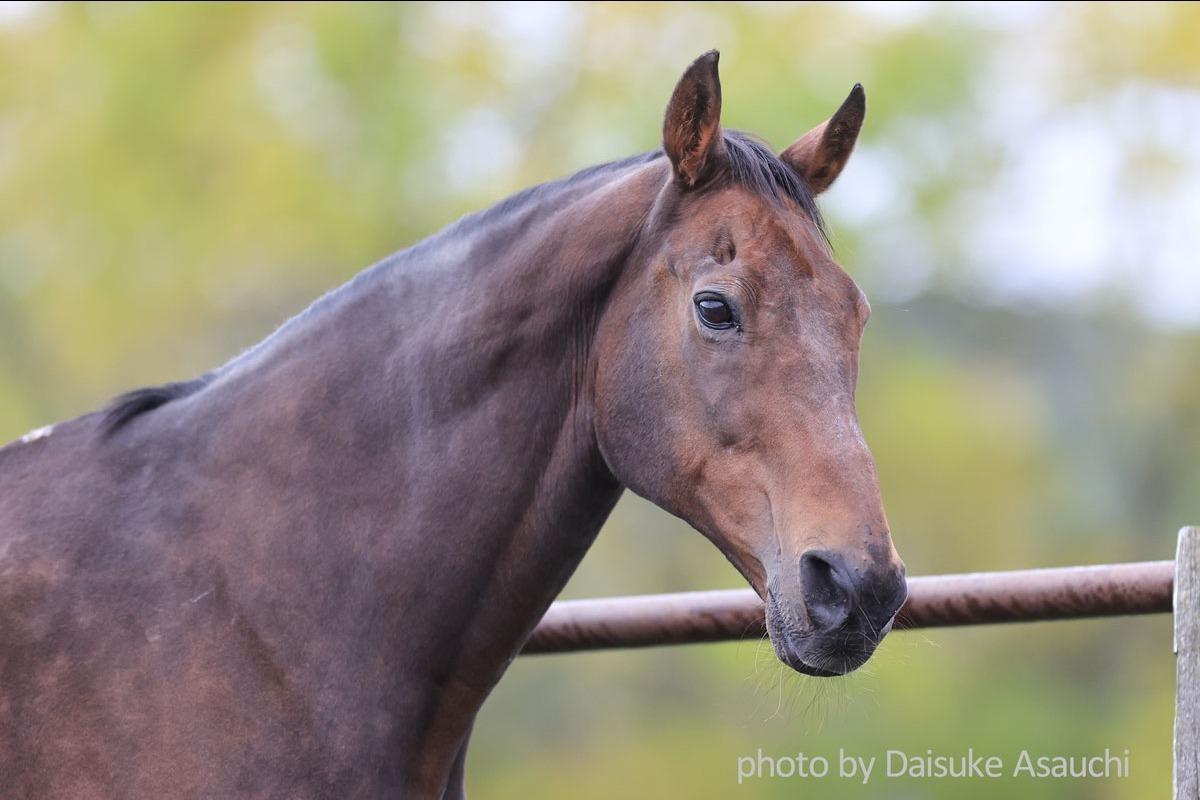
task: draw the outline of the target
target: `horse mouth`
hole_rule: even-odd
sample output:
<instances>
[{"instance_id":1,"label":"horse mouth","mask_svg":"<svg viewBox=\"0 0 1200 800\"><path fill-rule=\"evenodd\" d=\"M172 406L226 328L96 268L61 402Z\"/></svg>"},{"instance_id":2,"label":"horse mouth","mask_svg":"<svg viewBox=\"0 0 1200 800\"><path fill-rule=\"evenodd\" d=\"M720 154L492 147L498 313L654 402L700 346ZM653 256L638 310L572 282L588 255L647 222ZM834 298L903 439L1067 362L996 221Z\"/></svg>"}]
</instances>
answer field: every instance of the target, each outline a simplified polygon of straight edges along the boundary
<instances>
[{"instance_id":1,"label":"horse mouth","mask_svg":"<svg viewBox=\"0 0 1200 800\"><path fill-rule=\"evenodd\" d=\"M875 646L865 647L861 642L853 646L837 633L825 634L816 632L802 633L793 626L781 609L773 594L768 593L766 612L766 627L777 658L786 666L799 673L820 678L842 677L856 670L865 664L874 652ZM878 636L881 640L886 630Z\"/></svg>"},{"instance_id":2,"label":"horse mouth","mask_svg":"<svg viewBox=\"0 0 1200 800\"><path fill-rule=\"evenodd\" d=\"M777 638L773 637L772 642L777 656L782 663L798 673L820 678L842 677L859 668L868 660L869 655L856 655L852 657L832 658L825 656L821 659L827 666L810 663L804 656L797 652L798 648L789 640L781 636Z\"/></svg>"},{"instance_id":3,"label":"horse mouth","mask_svg":"<svg viewBox=\"0 0 1200 800\"><path fill-rule=\"evenodd\" d=\"M783 661L788 667L799 673L815 677L824 678L841 677L847 674L847 672L839 672L818 667L807 664L802 661L798 660L796 661Z\"/></svg>"}]
</instances>

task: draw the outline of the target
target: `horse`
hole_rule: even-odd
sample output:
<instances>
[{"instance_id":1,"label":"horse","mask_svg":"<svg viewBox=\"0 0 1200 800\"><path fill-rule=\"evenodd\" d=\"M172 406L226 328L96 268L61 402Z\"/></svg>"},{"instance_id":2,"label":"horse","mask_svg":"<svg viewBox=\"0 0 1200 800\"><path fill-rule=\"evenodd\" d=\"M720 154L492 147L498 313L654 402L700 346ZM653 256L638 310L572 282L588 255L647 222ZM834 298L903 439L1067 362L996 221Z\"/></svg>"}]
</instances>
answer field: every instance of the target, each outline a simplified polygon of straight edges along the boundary
<instances>
[{"instance_id":1,"label":"horse","mask_svg":"<svg viewBox=\"0 0 1200 800\"><path fill-rule=\"evenodd\" d=\"M815 200L841 173L862 128L866 101L859 85L831 117L777 155L758 139L722 126L718 54L713 50L689 65L668 100L660 150L591 168L517 194L375 264L224 365L196 379L132 391L101 410L32 433L0 450L0 784L9 798L292 798L461 797L467 740L478 710L574 570L626 487L684 520L713 542L764 600L771 643L783 664L808 675L840 676L868 660L906 596L903 564L892 543L872 458L856 419L854 400L860 342L870 309L862 291L834 259Z\"/></svg>"}]
</instances>

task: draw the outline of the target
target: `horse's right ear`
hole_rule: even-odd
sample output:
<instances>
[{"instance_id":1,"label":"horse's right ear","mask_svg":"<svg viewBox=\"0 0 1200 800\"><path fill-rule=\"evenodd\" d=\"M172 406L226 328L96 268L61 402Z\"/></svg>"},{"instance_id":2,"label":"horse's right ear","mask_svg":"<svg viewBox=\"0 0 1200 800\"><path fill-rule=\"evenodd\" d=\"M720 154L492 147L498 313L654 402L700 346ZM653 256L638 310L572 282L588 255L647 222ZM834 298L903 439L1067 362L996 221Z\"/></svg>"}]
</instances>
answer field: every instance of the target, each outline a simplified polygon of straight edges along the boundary
<instances>
[{"instance_id":1,"label":"horse's right ear","mask_svg":"<svg viewBox=\"0 0 1200 800\"><path fill-rule=\"evenodd\" d=\"M853 150L863 124L866 112L865 95L862 84L856 84L838 110L825 122L808 132L780 154L780 158L804 178L815 195L827 190L841 172Z\"/></svg>"},{"instance_id":2,"label":"horse's right ear","mask_svg":"<svg viewBox=\"0 0 1200 800\"><path fill-rule=\"evenodd\" d=\"M663 147L672 164L677 181L685 188L691 188L699 184L714 168L724 153L724 143L720 124L721 90L718 72L719 52L712 50L699 57L687 69L676 86L666 109L663 131Z\"/></svg>"}]
</instances>

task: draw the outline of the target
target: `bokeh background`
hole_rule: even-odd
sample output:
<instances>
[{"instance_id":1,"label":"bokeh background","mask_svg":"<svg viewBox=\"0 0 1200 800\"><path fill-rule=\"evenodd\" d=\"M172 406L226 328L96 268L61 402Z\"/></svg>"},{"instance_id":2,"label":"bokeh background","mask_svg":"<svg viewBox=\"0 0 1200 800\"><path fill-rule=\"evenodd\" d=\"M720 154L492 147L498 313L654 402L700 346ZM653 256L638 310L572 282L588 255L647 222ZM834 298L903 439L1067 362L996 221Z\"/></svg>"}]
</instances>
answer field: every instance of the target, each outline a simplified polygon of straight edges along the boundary
<instances>
[{"instance_id":1,"label":"bokeh background","mask_svg":"<svg viewBox=\"0 0 1200 800\"><path fill-rule=\"evenodd\" d=\"M868 91L869 117L857 154L823 203L841 260L867 291L876 309L865 339L859 396L862 425L876 455L895 539L913 574L1172 557L1175 530L1200 516L1200 6L1163 4L495 5L53 5L0 3L0 440L94 408L127 388L197 375L265 336L281 321L376 259L524 186L658 145L662 106L682 68L704 49L721 48L726 125L754 131L780 148L828 115L858 80ZM747 797L921 797L1140 798L1165 795L1170 783L1173 662L1168 618L893 634L865 670L841 681L787 676L764 645L743 644L520 659L482 712L473 741L468 783L476 798ZM1056 755L1131 750L1132 776L1110 781L872 781L735 780L739 755L836 754L839 746L856 753L983 750L1012 760L1022 748ZM566 592L571 597L741 586L741 579L697 533L644 502L626 497Z\"/></svg>"}]
</instances>

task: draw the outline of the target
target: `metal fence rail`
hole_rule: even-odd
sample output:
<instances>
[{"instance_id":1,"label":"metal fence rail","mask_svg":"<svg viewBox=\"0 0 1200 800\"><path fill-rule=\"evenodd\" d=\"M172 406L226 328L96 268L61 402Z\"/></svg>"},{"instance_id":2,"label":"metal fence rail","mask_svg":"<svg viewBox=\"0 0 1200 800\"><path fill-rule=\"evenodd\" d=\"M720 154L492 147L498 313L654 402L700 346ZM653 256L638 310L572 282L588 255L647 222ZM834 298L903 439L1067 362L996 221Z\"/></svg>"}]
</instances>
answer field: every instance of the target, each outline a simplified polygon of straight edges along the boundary
<instances>
[{"instance_id":1,"label":"metal fence rail","mask_svg":"<svg viewBox=\"0 0 1200 800\"><path fill-rule=\"evenodd\" d=\"M1039 621L1174 612L1177 687L1176 702L1173 787L1176 800L1200 800L1200 528L1181 529L1175 560L1105 565L919 577L909 579L909 597L898 616L897 629ZM565 601L553 604L524 646L523 654L551 653L724 641L763 636L765 629L763 603L753 591L746 589Z\"/></svg>"},{"instance_id":2,"label":"metal fence rail","mask_svg":"<svg viewBox=\"0 0 1200 800\"><path fill-rule=\"evenodd\" d=\"M1168 612L1172 609L1174 561L1136 563L919 577L909 579L909 597L899 614L896 629L1052 620ZM712 642L761 637L765 631L763 603L752 590L742 589L565 601L554 603L525 645L525 654Z\"/></svg>"}]
</instances>

